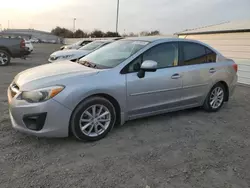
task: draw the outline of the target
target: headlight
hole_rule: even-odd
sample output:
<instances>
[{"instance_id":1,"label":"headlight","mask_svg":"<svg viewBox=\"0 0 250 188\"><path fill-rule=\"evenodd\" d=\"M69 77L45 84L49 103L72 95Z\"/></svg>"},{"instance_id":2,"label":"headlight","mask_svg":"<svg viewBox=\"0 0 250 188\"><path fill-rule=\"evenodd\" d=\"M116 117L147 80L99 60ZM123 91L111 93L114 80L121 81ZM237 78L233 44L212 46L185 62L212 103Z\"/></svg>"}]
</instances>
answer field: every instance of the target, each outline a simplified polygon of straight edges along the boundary
<instances>
[{"instance_id":1,"label":"headlight","mask_svg":"<svg viewBox=\"0 0 250 188\"><path fill-rule=\"evenodd\" d=\"M54 56L50 56L50 60L52 60L53 61L58 59L58 57Z\"/></svg>"},{"instance_id":2,"label":"headlight","mask_svg":"<svg viewBox=\"0 0 250 188\"><path fill-rule=\"evenodd\" d=\"M50 87L36 90L30 91L23 91L18 98L18 99L23 100L25 100L32 103L41 102L48 100L52 98L62 91L65 88L62 86L53 86L55 87Z\"/></svg>"}]
</instances>

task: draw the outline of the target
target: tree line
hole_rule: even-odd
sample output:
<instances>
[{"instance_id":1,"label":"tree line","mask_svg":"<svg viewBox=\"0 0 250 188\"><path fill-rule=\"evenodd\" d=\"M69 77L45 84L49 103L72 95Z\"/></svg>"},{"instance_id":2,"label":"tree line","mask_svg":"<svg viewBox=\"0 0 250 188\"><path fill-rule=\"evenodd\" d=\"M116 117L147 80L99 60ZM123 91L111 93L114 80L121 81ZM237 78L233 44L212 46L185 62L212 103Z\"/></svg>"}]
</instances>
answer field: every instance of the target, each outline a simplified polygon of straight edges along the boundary
<instances>
[{"instance_id":1,"label":"tree line","mask_svg":"<svg viewBox=\"0 0 250 188\"><path fill-rule=\"evenodd\" d=\"M79 29L78 29L74 32L66 28L64 28L57 26L56 28L52 29L51 33L57 36L64 38L89 38L89 37L93 38L112 37L121 37L121 36L125 37L146 36L160 35L160 33L158 30L147 32L149 31L143 31L139 33L135 33L131 32L132 33L120 35L119 33L108 31L109 32L104 32L100 30L97 30L97 29L91 32L84 32L83 30Z\"/></svg>"}]
</instances>

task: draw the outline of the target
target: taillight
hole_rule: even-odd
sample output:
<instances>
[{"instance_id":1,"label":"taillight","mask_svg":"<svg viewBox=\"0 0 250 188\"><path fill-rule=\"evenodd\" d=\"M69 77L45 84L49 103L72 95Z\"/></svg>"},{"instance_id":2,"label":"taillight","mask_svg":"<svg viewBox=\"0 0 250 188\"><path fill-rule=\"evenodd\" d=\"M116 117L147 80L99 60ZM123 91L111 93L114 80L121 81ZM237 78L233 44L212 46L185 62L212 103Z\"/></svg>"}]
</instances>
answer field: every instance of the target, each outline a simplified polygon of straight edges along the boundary
<instances>
[{"instance_id":1,"label":"taillight","mask_svg":"<svg viewBox=\"0 0 250 188\"><path fill-rule=\"evenodd\" d=\"M238 71L238 66L235 62L235 64L233 64L233 67L236 72Z\"/></svg>"},{"instance_id":2,"label":"taillight","mask_svg":"<svg viewBox=\"0 0 250 188\"><path fill-rule=\"evenodd\" d=\"M25 48L25 42L23 38L20 43L20 47L23 48Z\"/></svg>"}]
</instances>

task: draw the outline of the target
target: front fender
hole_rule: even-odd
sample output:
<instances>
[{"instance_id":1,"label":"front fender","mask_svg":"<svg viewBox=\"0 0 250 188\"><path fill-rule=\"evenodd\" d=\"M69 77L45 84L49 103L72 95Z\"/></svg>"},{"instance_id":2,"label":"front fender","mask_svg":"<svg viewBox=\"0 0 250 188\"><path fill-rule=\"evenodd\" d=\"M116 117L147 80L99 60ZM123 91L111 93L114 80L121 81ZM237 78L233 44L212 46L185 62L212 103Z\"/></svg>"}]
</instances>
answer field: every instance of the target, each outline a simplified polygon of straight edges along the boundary
<instances>
[{"instance_id":1,"label":"front fender","mask_svg":"<svg viewBox=\"0 0 250 188\"><path fill-rule=\"evenodd\" d=\"M62 104L71 110L74 110L78 104L87 98L93 95L103 94L108 95L114 98L118 103L121 109L121 111L125 111L126 107L126 91L125 76L120 76L115 78L113 77L108 77L105 75L103 79L100 74L92 75L91 77L81 80L82 84L81 82L80 84L78 79L78 83L74 83L71 85L67 85L64 91L55 97L54 99Z\"/></svg>"}]
</instances>

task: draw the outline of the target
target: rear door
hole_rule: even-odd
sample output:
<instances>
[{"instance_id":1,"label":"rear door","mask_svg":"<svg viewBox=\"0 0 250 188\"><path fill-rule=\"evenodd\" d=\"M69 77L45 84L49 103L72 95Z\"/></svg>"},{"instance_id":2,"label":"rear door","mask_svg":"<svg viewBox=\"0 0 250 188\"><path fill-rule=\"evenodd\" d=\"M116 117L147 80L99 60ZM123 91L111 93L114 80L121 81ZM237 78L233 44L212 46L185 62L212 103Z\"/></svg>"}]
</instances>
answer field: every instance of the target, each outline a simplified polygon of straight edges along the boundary
<instances>
[{"instance_id":1,"label":"rear door","mask_svg":"<svg viewBox=\"0 0 250 188\"><path fill-rule=\"evenodd\" d=\"M209 91L212 80L211 77L216 71L216 53L204 46L200 44L191 42L180 42L181 60L183 80L183 90L182 95L183 104L186 106L200 105Z\"/></svg>"}]
</instances>

